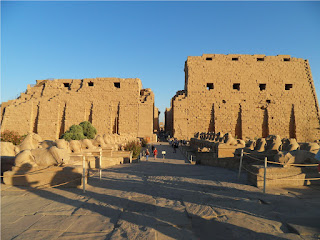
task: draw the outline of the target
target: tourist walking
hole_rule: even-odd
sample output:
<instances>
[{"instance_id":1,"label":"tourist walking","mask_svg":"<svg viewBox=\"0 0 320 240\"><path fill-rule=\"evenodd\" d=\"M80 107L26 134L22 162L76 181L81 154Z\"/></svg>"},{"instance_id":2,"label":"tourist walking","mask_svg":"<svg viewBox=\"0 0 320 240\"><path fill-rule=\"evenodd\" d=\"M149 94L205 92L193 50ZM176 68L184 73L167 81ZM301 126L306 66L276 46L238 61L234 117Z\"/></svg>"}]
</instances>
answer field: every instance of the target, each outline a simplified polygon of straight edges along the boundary
<instances>
[{"instance_id":1,"label":"tourist walking","mask_svg":"<svg viewBox=\"0 0 320 240\"><path fill-rule=\"evenodd\" d=\"M174 153L176 153L179 143L176 139L173 143Z\"/></svg>"},{"instance_id":2,"label":"tourist walking","mask_svg":"<svg viewBox=\"0 0 320 240\"><path fill-rule=\"evenodd\" d=\"M155 147L154 149L153 153L154 157L155 161L156 160L158 153L157 149Z\"/></svg>"},{"instance_id":3,"label":"tourist walking","mask_svg":"<svg viewBox=\"0 0 320 240\"><path fill-rule=\"evenodd\" d=\"M155 148L153 144L152 144L151 148L152 152L153 152Z\"/></svg>"},{"instance_id":4,"label":"tourist walking","mask_svg":"<svg viewBox=\"0 0 320 240\"><path fill-rule=\"evenodd\" d=\"M148 158L150 154L149 150L147 149L145 153L146 155L146 161L148 161Z\"/></svg>"}]
</instances>

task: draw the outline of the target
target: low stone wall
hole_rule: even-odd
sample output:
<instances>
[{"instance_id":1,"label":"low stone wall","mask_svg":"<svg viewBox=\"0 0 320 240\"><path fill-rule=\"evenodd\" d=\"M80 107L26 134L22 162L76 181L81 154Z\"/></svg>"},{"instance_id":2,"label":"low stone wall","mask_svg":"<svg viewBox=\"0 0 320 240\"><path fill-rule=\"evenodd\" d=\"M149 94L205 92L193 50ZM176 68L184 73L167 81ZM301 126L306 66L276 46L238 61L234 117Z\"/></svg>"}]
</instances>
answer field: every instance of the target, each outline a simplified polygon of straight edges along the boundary
<instances>
[{"instance_id":1,"label":"low stone wall","mask_svg":"<svg viewBox=\"0 0 320 240\"><path fill-rule=\"evenodd\" d=\"M197 164L206 165L210 166L227 168L231 169L235 169L239 167L239 159L233 157L217 158L215 155L215 153L209 152L196 152L196 154Z\"/></svg>"},{"instance_id":2,"label":"low stone wall","mask_svg":"<svg viewBox=\"0 0 320 240\"><path fill-rule=\"evenodd\" d=\"M290 167L286 168L274 166L270 166L272 167L267 167L266 180L266 188L271 187L290 187L294 186L315 185L320 185L320 180L314 180L310 181L305 179L312 178L320 178L320 175L315 167ZM259 188L263 188L264 182L264 165L249 165L245 167L251 172L247 172L248 181Z\"/></svg>"},{"instance_id":3,"label":"low stone wall","mask_svg":"<svg viewBox=\"0 0 320 240\"><path fill-rule=\"evenodd\" d=\"M132 153L129 151L115 151L117 152L113 152L112 157L115 158L121 158L123 159L121 164L124 163L131 163L132 161Z\"/></svg>"},{"instance_id":4,"label":"low stone wall","mask_svg":"<svg viewBox=\"0 0 320 240\"><path fill-rule=\"evenodd\" d=\"M236 150L240 146L235 146L223 144L219 142L214 142L210 140L206 140L202 139L192 138L190 141L190 147L194 150L196 157L197 164L213 166L218 167L230 168L231 169L238 168L239 164L239 159L234 157ZM198 148L202 149L205 148L209 149L209 151L198 151Z\"/></svg>"},{"instance_id":5,"label":"low stone wall","mask_svg":"<svg viewBox=\"0 0 320 240\"><path fill-rule=\"evenodd\" d=\"M182 145L183 146L179 146L179 148L178 148L181 153L186 157L189 162L189 163L194 164L196 164L196 151L193 150L190 146Z\"/></svg>"}]
</instances>

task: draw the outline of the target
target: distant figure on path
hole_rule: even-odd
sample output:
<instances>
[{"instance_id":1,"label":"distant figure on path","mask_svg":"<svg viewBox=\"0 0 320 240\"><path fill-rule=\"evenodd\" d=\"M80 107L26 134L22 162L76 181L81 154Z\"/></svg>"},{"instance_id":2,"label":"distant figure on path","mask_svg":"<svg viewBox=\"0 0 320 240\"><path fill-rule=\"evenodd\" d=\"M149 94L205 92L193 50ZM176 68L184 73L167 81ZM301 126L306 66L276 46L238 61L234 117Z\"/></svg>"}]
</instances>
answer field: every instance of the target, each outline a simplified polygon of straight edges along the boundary
<instances>
[{"instance_id":1,"label":"distant figure on path","mask_svg":"<svg viewBox=\"0 0 320 240\"><path fill-rule=\"evenodd\" d=\"M152 151L153 153L155 148L154 146L153 143L151 147Z\"/></svg>"},{"instance_id":2,"label":"distant figure on path","mask_svg":"<svg viewBox=\"0 0 320 240\"><path fill-rule=\"evenodd\" d=\"M155 161L156 160L158 152L156 148L154 148L153 153Z\"/></svg>"},{"instance_id":3,"label":"distant figure on path","mask_svg":"<svg viewBox=\"0 0 320 240\"><path fill-rule=\"evenodd\" d=\"M176 153L179 143L175 138L175 141L173 143L174 153Z\"/></svg>"},{"instance_id":4,"label":"distant figure on path","mask_svg":"<svg viewBox=\"0 0 320 240\"><path fill-rule=\"evenodd\" d=\"M147 149L145 153L146 155L146 161L148 161L148 158L150 154L149 150Z\"/></svg>"}]
</instances>

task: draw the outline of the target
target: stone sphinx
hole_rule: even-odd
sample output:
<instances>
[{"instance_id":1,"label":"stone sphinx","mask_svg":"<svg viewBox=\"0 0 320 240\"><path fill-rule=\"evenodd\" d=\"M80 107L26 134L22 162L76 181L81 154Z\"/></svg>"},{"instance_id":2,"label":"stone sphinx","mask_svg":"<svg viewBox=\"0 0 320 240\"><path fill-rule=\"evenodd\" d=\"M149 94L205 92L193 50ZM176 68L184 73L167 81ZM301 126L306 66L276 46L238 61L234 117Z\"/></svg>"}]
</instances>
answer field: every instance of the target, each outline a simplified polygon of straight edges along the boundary
<instances>
[{"instance_id":1,"label":"stone sphinx","mask_svg":"<svg viewBox=\"0 0 320 240\"><path fill-rule=\"evenodd\" d=\"M205 139L208 140L210 140L211 133L209 132L208 131L205 135Z\"/></svg>"},{"instance_id":2,"label":"stone sphinx","mask_svg":"<svg viewBox=\"0 0 320 240\"><path fill-rule=\"evenodd\" d=\"M41 142L40 145L41 148L49 148L53 146L57 146L55 141L47 140L45 140Z\"/></svg>"},{"instance_id":3,"label":"stone sphinx","mask_svg":"<svg viewBox=\"0 0 320 240\"><path fill-rule=\"evenodd\" d=\"M1 174L6 171L7 171L11 170L14 166L16 161L15 156L19 154L21 151L33 149L37 149L41 147L40 142L42 141L41 137L37 134L33 133L29 133L25 138L20 145L16 146L14 145L10 142L1 142Z\"/></svg>"},{"instance_id":4,"label":"stone sphinx","mask_svg":"<svg viewBox=\"0 0 320 240\"><path fill-rule=\"evenodd\" d=\"M256 142L256 145L254 149L255 150L259 152L261 152L265 151L266 141L266 139L264 138L258 138Z\"/></svg>"},{"instance_id":5,"label":"stone sphinx","mask_svg":"<svg viewBox=\"0 0 320 240\"><path fill-rule=\"evenodd\" d=\"M222 142L223 140L223 138L224 134L222 132L218 132L215 137L215 141L218 142Z\"/></svg>"},{"instance_id":6,"label":"stone sphinx","mask_svg":"<svg viewBox=\"0 0 320 240\"><path fill-rule=\"evenodd\" d=\"M287 167L291 165L289 164L317 164L318 162L315 158L315 154L309 151L303 150L293 150L295 151L285 152L279 152L276 156L275 154L274 160L283 164L283 167Z\"/></svg>"},{"instance_id":7,"label":"stone sphinx","mask_svg":"<svg viewBox=\"0 0 320 240\"><path fill-rule=\"evenodd\" d=\"M249 140L251 139L247 140L246 145L245 143L245 147L251 150L254 150L256 146L256 141L254 140Z\"/></svg>"},{"instance_id":8,"label":"stone sphinx","mask_svg":"<svg viewBox=\"0 0 320 240\"><path fill-rule=\"evenodd\" d=\"M214 141L215 139L215 133L214 132L210 132L209 135L209 139L210 141Z\"/></svg>"},{"instance_id":9,"label":"stone sphinx","mask_svg":"<svg viewBox=\"0 0 320 240\"><path fill-rule=\"evenodd\" d=\"M224 140L223 141L226 145L230 145L234 146L238 144L238 143L237 139L233 138L232 134L230 133L226 133L223 137Z\"/></svg>"},{"instance_id":10,"label":"stone sphinx","mask_svg":"<svg viewBox=\"0 0 320 240\"><path fill-rule=\"evenodd\" d=\"M97 135L97 136L92 142L95 147L99 147L104 148L107 146L105 142L103 137L101 135Z\"/></svg>"},{"instance_id":11,"label":"stone sphinx","mask_svg":"<svg viewBox=\"0 0 320 240\"><path fill-rule=\"evenodd\" d=\"M19 147L14 145L13 143L9 142L0 142L1 150L1 154L2 158L4 156L14 156L19 153L20 150Z\"/></svg>"},{"instance_id":12,"label":"stone sphinx","mask_svg":"<svg viewBox=\"0 0 320 240\"><path fill-rule=\"evenodd\" d=\"M86 150L90 151L97 150L97 147L93 145L93 142L89 139L84 139L82 140L81 141L81 147L82 151Z\"/></svg>"},{"instance_id":13,"label":"stone sphinx","mask_svg":"<svg viewBox=\"0 0 320 240\"><path fill-rule=\"evenodd\" d=\"M237 145L241 145L238 147L240 147L244 148L246 144L244 140L240 139L236 139L237 141Z\"/></svg>"},{"instance_id":14,"label":"stone sphinx","mask_svg":"<svg viewBox=\"0 0 320 240\"><path fill-rule=\"evenodd\" d=\"M60 166L69 163L70 157L66 149L60 149L54 146L53 146L49 148L47 148L27 149L22 151L16 156L15 161L15 166L18 167L25 165L30 165L33 167L39 167Z\"/></svg>"},{"instance_id":15,"label":"stone sphinx","mask_svg":"<svg viewBox=\"0 0 320 240\"><path fill-rule=\"evenodd\" d=\"M103 137L105 144L113 144L111 137L109 134L104 134Z\"/></svg>"},{"instance_id":16,"label":"stone sphinx","mask_svg":"<svg viewBox=\"0 0 320 240\"><path fill-rule=\"evenodd\" d=\"M71 151L69 146L69 142L64 139L57 139L55 142L57 147L60 149L65 149L70 153Z\"/></svg>"},{"instance_id":17,"label":"stone sphinx","mask_svg":"<svg viewBox=\"0 0 320 240\"><path fill-rule=\"evenodd\" d=\"M104 133L103 138L105 145L106 148L110 148L115 151L119 150L118 149L118 144L115 142L117 142L116 138L116 134L111 135L109 134L105 134Z\"/></svg>"},{"instance_id":18,"label":"stone sphinx","mask_svg":"<svg viewBox=\"0 0 320 240\"><path fill-rule=\"evenodd\" d=\"M223 143L225 145L231 146L239 148L244 148L245 146L245 141L241 139L235 139L232 135L231 133L228 133L224 134L222 138L219 139L222 139L221 143Z\"/></svg>"},{"instance_id":19,"label":"stone sphinx","mask_svg":"<svg viewBox=\"0 0 320 240\"><path fill-rule=\"evenodd\" d=\"M198 148L198 152L209 152L212 150L210 148L204 147L202 148Z\"/></svg>"},{"instance_id":20,"label":"stone sphinx","mask_svg":"<svg viewBox=\"0 0 320 240\"><path fill-rule=\"evenodd\" d=\"M69 147L71 152L74 153L80 153L81 151L81 142L78 140L71 140L69 143Z\"/></svg>"},{"instance_id":21,"label":"stone sphinx","mask_svg":"<svg viewBox=\"0 0 320 240\"><path fill-rule=\"evenodd\" d=\"M33 133L29 133L25 138L19 146L18 144L19 152L24 150L31 149L35 149L41 147L40 143L42 142L42 138L37 134Z\"/></svg>"},{"instance_id":22,"label":"stone sphinx","mask_svg":"<svg viewBox=\"0 0 320 240\"><path fill-rule=\"evenodd\" d=\"M315 142L310 142L308 143L304 143L300 145L300 150L303 150L311 152L315 154L319 151L320 147L319 144L318 144Z\"/></svg>"},{"instance_id":23,"label":"stone sphinx","mask_svg":"<svg viewBox=\"0 0 320 240\"><path fill-rule=\"evenodd\" d=\"M201 132L200 135L200 139L205 139L205 132Z\"/></svg>"},{"instance_id":24,"label":"stone sphinx","mask_svg":"<svg viewBox=\"0 0 320 240\"><path fill-rule=\"evenodd\" d=\"M12 170L13 166L14 168L14 163L16 154L18 154L20 150L19 149L17 146L13 145L13 143L9 142L0 142L1 152L1 175L6 171Z\"/></svg>"},{"instance_id":25,"label":"stone sphinx","mask_svg":"<svg viewBox=\"0 0 320 240\"><path fill-rule=\"evenodd\" d=\"M296 150L300 148L300 145L298 144L296 139L294 138L289 138L291 139L285 138L283 139L282 140L282 151L287 151L287 152Z\"/></svg>"},{"instance_id":26,"label":"stone sphinx","mask_svg":"<svg viewBox=\"0 0 320 240\"><path fill-rule=\"evenodd\" d=\"M270 135L268 136L267 136L265 140L266 140L266 142L265 151L280 151L281 149L282 143L281 139L279 135Z\"/></svg>"}]
</instances>

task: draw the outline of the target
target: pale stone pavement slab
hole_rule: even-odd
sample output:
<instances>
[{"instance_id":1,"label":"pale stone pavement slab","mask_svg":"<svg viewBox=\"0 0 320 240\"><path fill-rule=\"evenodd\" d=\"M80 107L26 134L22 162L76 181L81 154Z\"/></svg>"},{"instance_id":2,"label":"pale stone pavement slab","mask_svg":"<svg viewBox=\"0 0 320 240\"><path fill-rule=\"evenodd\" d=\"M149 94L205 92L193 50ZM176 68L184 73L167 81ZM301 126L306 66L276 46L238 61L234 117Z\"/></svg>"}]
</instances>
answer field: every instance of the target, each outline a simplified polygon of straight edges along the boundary
<instances>
[{"instance_id":1,"label":"pale stone pavement slab","mask_svg":"<svg viewBox=\"0 0 320 240\"><path fill-rule=\"evenodd\" d=\"M160 153L157 159L150 157L148 162L144 159L139 163L114 166L103 170L102 179L95 177L89 178L85 194L79 189L68 189L58 188L37 190L28 188L9 187L2 184L1 193L1 240L18 239L172 239L301 239L320 239L320 189L313 186L309 187L286 189L267 189L267 194L263 194L259 189L247 183L245 174L242 175L240 181L237 180L237 172L225 169L206 166L190 165L178 149L177 153L166 143L159 143L155 145ZM161 151L166 151L166 157L162 158Z\"/></svg>"}]
</instances>

